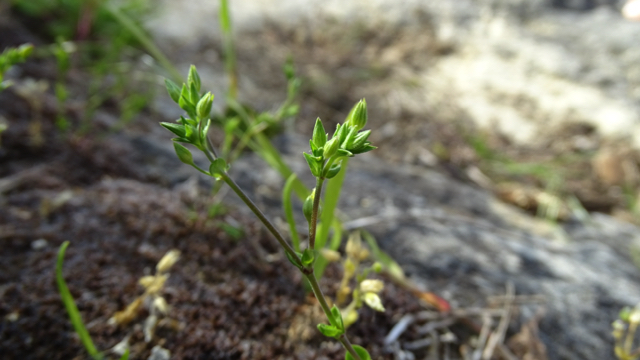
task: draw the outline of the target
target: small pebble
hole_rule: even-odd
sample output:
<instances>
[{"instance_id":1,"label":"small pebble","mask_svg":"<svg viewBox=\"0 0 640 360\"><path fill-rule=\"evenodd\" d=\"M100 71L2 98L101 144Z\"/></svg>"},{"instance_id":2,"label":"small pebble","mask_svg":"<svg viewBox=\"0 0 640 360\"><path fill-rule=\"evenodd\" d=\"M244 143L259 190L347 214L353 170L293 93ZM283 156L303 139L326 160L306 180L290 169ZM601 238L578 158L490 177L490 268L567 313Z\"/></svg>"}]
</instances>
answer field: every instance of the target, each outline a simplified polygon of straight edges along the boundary
<instances>
[{"instance_id":1,"label":"small pebble","mask_svg":"<svg viewBox=\"0 0 640 360\"><path fill-rule=\"evenodd\" d=\"M34 250L39 250L43 249L48 246L48 242L46 239L42 239L43 238L35 240L31 244L31 248Z\"/></svg>"}]
</instances>

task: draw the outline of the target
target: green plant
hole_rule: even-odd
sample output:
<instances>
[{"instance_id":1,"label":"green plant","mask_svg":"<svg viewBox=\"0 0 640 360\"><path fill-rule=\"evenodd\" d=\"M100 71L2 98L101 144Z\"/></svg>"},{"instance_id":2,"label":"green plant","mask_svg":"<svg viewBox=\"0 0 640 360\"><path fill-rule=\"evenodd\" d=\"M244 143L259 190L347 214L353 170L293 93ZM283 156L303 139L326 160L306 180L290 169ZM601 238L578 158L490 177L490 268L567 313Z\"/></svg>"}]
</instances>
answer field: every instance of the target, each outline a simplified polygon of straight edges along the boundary
<instances>
[{"instance_id":1,"label":"green plant","mask_svg":"<svg viewBox=\"0 0 640 360\"><path fill-rule=\"evenodd\" d=\"M633 308L626 307L622 309L617 320L613 322L612 326L613 330L612 334L615 341L614 349L616 357L620 360L633 360L640 359L640 347L634 347L634 340L638 326L640 325L640 303Z\"/></svg>"},{"instance_id":2,"label":"green plant","mask_svg":"<svg viewBox=\"0 0 640 360\"><path fill-rule=\"evenodd\" d=\"M5 81L3 80L5 72L12 66L24 62L28 56L32 53L33 47L31 44L24 44L19 47L15 48L8 48L3 51L0 55L0 91L4 90L13 84L9 81Z\"/></svg>"},{"instance_id":3,"label":"green plant","mask_svg":"<svg viewBox=\"0 0 640 360\"><path fill-rule=\"evenodd\" d=\"M324 182L340 174L343 159L375 149L368 140L371 130L361 131L367 122L367 108L364 99L355 105L344 123L338 125L332 137L328 137L320 119L317 119L310 144L311 153L303 153L311 172L316 178L316 187L306 199L303 206L303 212L308 222L309 233L308 246L304 251L298 252L288 243L276 228L228 174L229 165L225 159L218 156L208 136L208 132L211 125L211 111L214 96L210 93L201 94L201 80L196 68L192 65L186 81L181 87L169 80L165 80L170 97L187 113L187 117L181 116L176 123L160 123L177 137L173 139L174 148L179 159L202 173L224 182L239 196L277 240L284 250L288 259L304 276L320 304L330 324L319 324L318 329L323 335L334 338L340 342L348 353L347 358L359 359L368 358L366 350L360 348L356 350L351 344L346 335L342 315L337 306L330 307L316 279L314 265L319 253L316 249L316 237L322 190ZM206 156L210 164L205 169L195 163L190 150L182 144L192 145Z\"/></svg>"},{"instance_id":4,"label":"green plant","mask_svg":"<svg viewBox=\"0 0 640 360\"><path fill-rule=\"evenodd\" d=\"M93 359L100 360L105 358L103 354L97 350L85 326L79 311L64 279L62 272L65 252L70 242L66 241L61 246L58 253L55 272L57 285L64 305L74 329L81 341L87 352ZM121 360L127 360L129 357L129 351L127 348L119 359Z\"/></svg>"}]
</instances>

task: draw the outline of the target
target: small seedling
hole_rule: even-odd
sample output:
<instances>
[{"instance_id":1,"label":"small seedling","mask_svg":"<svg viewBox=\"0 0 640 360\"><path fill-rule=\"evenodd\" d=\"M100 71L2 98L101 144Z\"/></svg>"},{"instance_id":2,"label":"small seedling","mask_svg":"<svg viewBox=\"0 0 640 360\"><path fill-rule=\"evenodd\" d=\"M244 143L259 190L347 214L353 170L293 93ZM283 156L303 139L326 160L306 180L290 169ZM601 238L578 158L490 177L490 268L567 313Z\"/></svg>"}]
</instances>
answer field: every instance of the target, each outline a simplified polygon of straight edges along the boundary
<instances>
[{"instance_id":1,"label":"small seedling","mask_svg":"<svg viewBox=\"0 0 640 360\"><path fill-rule=\"evenodd\" d=\"M170 80L166 80L166 86L170 96L186 113L187 117L181 116L176 123L160 123L176 136L173 140L174 148L179 159L204 174L226 183L254 213L281 245L289 261L303 274L320 304L330 324L319 324L318 329L325 336L334 338L340 342L347 352L346 359L355 359L362 360L370 358L365 349L352 345L347 337L345 325L340 311L336 305L330 308L315 276L314 267L318 253L316 249L316 235L323 184L340 173L343 160L376 148L368 140L371 130L361 131L367 122L367 105L363 99L355 105L344 123L338 125L333 135L329 138L320 119L317 118L310 144L311 152L303 154L316 181L316 187L304 201L303 212L309 224L308 247L302 252L296 251L284 238L271 222L235 182L228 174L229 165L225 159L218 156L208 136L208 131L211 125L210 115L214 96L210 93L201 94L201 78L193 65L188 74L187 82L179 86ZM205 168L195 163L192 153L185 145L191 145L204 154L210 162Z\"/></svg>"}]
</instances>

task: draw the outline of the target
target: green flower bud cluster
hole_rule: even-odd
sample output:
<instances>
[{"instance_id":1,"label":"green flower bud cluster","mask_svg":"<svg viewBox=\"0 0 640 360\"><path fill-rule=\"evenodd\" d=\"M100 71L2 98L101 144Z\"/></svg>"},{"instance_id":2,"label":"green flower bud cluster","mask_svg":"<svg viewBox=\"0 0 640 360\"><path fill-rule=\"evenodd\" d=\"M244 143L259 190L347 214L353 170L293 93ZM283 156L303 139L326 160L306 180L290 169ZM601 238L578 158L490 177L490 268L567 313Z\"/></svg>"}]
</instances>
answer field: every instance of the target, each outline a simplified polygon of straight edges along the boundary
<instances>
[{"instance_id":1,"label":"green flower bud cluster","mask_svg":"<svg viewBox=\"0 0 640 360\"><path fill-rule=\"evenodd\" d=\"M325 131L323 124L319 118L316 121L312 137L310 141L311 154L303 153L311 171L315 177L329 179L335 177L339 172L341 168L340 163L334 163L342 157L350 157L376 149L368 140L371 130L361 131L367 122L367 107L366 102L363 98L352 109L343 124L338 124L332 137L328 140L328 135Z\"/></svg>"},{"instance_id":2,"label":"green flower bud cluster","mask_svg":"<svg viewBox=\"0 0 640 360\"><path fill-rule=\"evenodd\" d=\"M176 103L187 113L188 117L181 116L176 123L161 122L162 126L178 137L172 139L174 143L174 147L179 159L184 163L191 165L205 174L217 177L227 170L228 166L224 160L219 158L213 160L214 153L209 144L207 136L211 123L210 115L214 98L214 95L209 92L205 94L201 95L200 91L201 87L201 80L196 68L192 65L189 72L187 82L180 87L170 80L166 79L165 84L168 92L172 100ZM179 143L190 144L212 157L212 162L208 172L198 167L193 161L193 157L190 151Z\"/></svg>"}]
</instances>

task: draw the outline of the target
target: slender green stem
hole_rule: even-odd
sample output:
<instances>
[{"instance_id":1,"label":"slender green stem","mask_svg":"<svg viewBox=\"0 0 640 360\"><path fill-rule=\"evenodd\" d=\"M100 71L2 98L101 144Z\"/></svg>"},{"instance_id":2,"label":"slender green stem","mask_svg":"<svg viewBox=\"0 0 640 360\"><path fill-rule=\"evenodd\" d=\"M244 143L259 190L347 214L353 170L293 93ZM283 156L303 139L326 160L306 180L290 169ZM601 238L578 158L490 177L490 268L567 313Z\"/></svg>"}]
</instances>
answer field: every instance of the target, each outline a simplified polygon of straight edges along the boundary
<instances>
[{"instance_id":1,"label":"slender green stem","mask_svg":"<svg viewBox=\"0 0 640 360\"><path fill-rule=\"evenodd\" d=\"M314 250L315 247L316 232L317 224L318 212L321 195L322 187L324 182L324 178L318 177L316 182L316 186L314 200L313 205L312 214L309 226L309 247Z\"/></svg>"},{"instance_id":2,"label":"slender green stem","mask_svg":"<svg viewBox=\"0 0 640 360\"><path fill-rule=\"evenodd\" d=\"M271 222L266 217L262 212L242 190L228 174L224 173L221 177L232 189L260 220L276 239L284 249L297 264L297 266L303 267L301 260L286 240L282 236Z\"/></svg>"},{"instance_id":3,"label":"slender green stem","mask_svg":"<svg viewBox=\"0 0 640 360\"><path fill-rule=\"evenodd\" d=\"M341 343L346 350L357 360L361 360L360 356L359 355L355 350L346 335L347 334L342 334L337 340Z\"/></svg>"},{"instance_id":4,"label":"slender green stem","mask_svg":"<svg viewBox=\"0 0 640 360\"><path fill-rule=\"evenodd\" d=\"M315 276L313 272L309 274L304 274L309 283L327 318L330 319L332 316L330 308L326 300ZM361 360L359 356L352 346L346 335L347 334L342 334L337 340L341 343L348 352L357 360Z\"/></svg>"}]
</instances>

